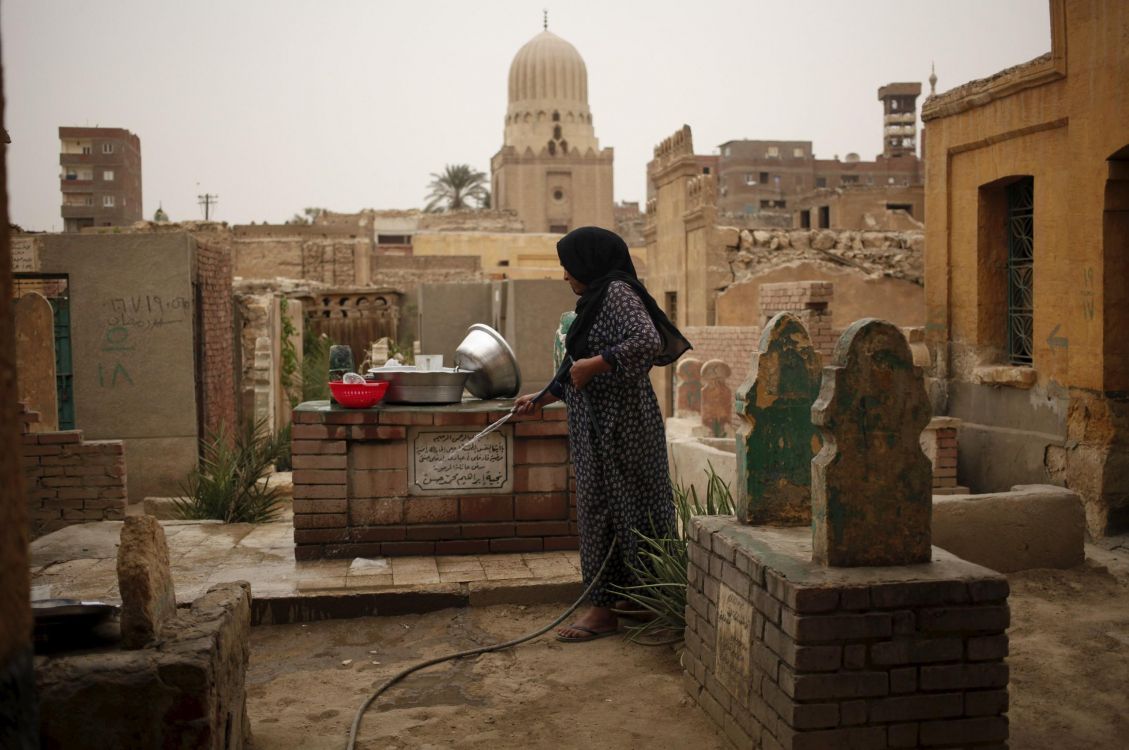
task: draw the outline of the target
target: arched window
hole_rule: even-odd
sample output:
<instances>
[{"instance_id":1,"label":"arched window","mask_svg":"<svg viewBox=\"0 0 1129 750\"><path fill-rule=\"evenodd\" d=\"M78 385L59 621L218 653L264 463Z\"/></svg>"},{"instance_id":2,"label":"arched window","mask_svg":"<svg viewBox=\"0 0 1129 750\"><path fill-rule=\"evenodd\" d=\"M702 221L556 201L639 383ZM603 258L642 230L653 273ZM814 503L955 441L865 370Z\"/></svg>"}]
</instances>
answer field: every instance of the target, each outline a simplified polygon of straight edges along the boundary
<instances>
[{"instance_id":1,"label":"arched window","mask_svg":"<svg viewBox=\"0 0 1129 750\"><path fill-rule=\"evenodd\" d=\"M552 114L552 121L555 122L559 122L560 120L560 115L558 111L554 111Z\"/></svg>"},{"instance_id":2,"label":"arched window","mask_svg":"<svg viewBox=\"0 0 1129 750\"><path fill-rule=\"evenodd\" d=\"M555 142L550 140L548 143L548 150L550 155L556 155L556 146Z\"/></svg>"},{"instance_id":3,"label":"arched window","mask_svg":"<svg viewBox=\"0 0 1129 750\"><path fill-rule=\"evenodd\" d=\"M553 131L553 138L560 141L562 133L560 125L555 125Z\"/></svg>"}]
</instances>

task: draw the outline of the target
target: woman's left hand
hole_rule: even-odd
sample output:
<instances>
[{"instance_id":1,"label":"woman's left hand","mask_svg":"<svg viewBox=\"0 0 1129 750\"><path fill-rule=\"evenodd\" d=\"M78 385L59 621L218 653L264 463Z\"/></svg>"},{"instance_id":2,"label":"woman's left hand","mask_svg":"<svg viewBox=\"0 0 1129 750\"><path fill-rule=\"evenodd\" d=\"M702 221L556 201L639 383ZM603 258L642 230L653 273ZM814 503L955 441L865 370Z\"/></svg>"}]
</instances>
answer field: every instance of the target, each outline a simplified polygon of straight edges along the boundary
<instances>
[{"instance_id":1,"label":"woman's left hand","mask_svg":"<svg viewBox=\"0 0 1129 750\"><path fill-rule=\"evenodd\" d=\"M601 354L594 357L581 359L573 363L570 370L570 379L573 386L579 390L583 389L595 376L610 371L611 367Z\"/></svg>"}]
</instances>

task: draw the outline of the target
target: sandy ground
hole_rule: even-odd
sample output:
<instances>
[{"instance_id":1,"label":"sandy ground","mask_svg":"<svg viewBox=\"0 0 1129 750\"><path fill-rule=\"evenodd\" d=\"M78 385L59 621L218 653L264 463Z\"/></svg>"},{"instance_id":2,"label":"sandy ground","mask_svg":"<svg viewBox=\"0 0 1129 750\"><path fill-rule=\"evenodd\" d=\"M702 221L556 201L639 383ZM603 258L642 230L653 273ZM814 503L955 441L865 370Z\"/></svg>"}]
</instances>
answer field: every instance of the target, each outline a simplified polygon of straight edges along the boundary
<instances>
[{"instance_id":1,"label":"sandy ground","mask_svg":"<svg viewBox=\"0 0 1129 750\"><path fill-rule=\"evenodd\" d=\"M1011 671L1010 744L1015 749L1112 749L1129 747L1129 546L1122 546L1112 554L1090 547L1088 564L1069 570L1034 570L1009 575L1011 590L1010 667Z\"/></svg>"},{"instance_id":2,"label":"sandy ground","mask_svg":"<svg viewBox=\"0 0 1129 750\"><path fill-rule=\"evenodd\" d=\"M367 748L673 748L720 749L729 747L704 714L688 701L681 689L677 654L669 648L647 648L611 638L573 646L545 639L509 652L424 670L395 687L366 714L358 747ZM1030 571L1011 575L1011 747L1021 750L1129 748L1129 539L1090 548L1088 564L1069 571ZM248 705L258 750L343 748L353 713L377 683L416 660L509 638L534 629L557 615L557 606L508 607L447 610L427 615L349 620L253 629Z\"/></svg>"},{"instance_id":3,"label":"sandy ground","mask_svg":"<svg viewBox=\"0 0 1129 750\"><path fill-rule=\"evenodd\" d=\"M564 644L545 638L517 649L433 667L409 677L387 693L365 715L357 748L380 749L479 748L494 750L513 748L687 748L725 750L727 743L682 691L677 653L669 647L644 647L614 637L583 644ZM344 748L355 710L378 683L414 662L448 652L501 641L534 630L555 618L564 607L539 605L530 607L502 606L445 610L425 615L331 621L301 625L265 626L252 629L252 655L248 678L248 707L257 750Z\"/></svg>"}]
</instances>

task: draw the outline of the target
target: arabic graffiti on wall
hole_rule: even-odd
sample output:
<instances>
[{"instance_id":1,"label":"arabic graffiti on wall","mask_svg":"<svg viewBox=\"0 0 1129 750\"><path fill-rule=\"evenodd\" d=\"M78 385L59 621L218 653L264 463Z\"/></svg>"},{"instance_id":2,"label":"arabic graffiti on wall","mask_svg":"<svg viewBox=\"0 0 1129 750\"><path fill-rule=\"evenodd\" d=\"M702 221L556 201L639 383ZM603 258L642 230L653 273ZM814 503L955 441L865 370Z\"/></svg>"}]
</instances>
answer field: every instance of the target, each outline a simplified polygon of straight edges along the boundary
<instances>
[{"instance_id":1,"label":"arabic graffiti on wall","mask_svg":"<svg viewBox=\"0 0 1129 750\"><path fill-rule=\"evenodd\" d=\"M420 428L413 429L409 435L411 461L409 480L409 492L416 495L505 493L512 491L512 430L503 427L468 445L477 434L475 430Z\"/></svg>"},{"instance_id":2,"label":"arabic graffiti on wall","mask_svg":"<svg viewBox=\"0 0 1129 750\"><path fill-rule=\"evenodd\" d=\"M153 294L111 298L101 303L107 314L103 320L103 336L100 348L103 355L97 365L99 387L116 388L122 385L135 385L130 371L137 349L137 333L154 331L166 326L184 325L190 317L192 303L187 298L179 296L167 297Z\"/></svg>"}]
</instances>

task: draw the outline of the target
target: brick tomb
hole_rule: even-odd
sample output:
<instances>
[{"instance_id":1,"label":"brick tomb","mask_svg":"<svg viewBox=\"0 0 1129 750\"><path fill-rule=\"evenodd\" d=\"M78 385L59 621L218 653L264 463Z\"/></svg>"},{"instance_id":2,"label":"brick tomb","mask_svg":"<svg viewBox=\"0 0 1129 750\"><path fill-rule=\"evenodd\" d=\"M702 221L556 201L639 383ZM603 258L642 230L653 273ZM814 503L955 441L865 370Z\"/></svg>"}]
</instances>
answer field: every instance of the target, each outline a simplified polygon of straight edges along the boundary
<instances>
[{"instance_id":1,"label":"brick tomb","mask_svg":"<svg viewBox=\"0 0 1129 750\"><path fill-rule=\"evenodd\" d=\"M573 549L577 547L574 482L570 476L566 415L563 404L554 404L529 416L515 417L467 450L452 451L510 410L511 401L471 401L449 405L380 406L370 409L345 409L324 401L301 403L293 412L292 442L295 553L298 560L429 554L472 554Z\"/></svg>"},{"instance_id":2,"label":"brick tomb","mask_svg":"<svg viewBox=\"0 0 1129 750\"><path fill-rule=\"evenodd\" d=\"M1007 747L1009 583L1002 575L931 546L931 468L918 440L930 417L922 377L899 330L885 321L861 320L849 327L837 344L817 395L811 387L811 338L795 334L798 321L779 315L766 329L759 362L741 396L747 425L738 439L738 458L756 470L742 472L736 500L742 519L725 516L694 517L686 533L689 558L684 665L687 689L738 748L814 748ZM756 457L792 450L795 460L810 462L810 481L800 472L769 476ZM813 443L796 418L797 400L813 399L809 414L822 439ZM799 506L810 505L811 526L800 526Z\"/></svg>"}]
</instances>

